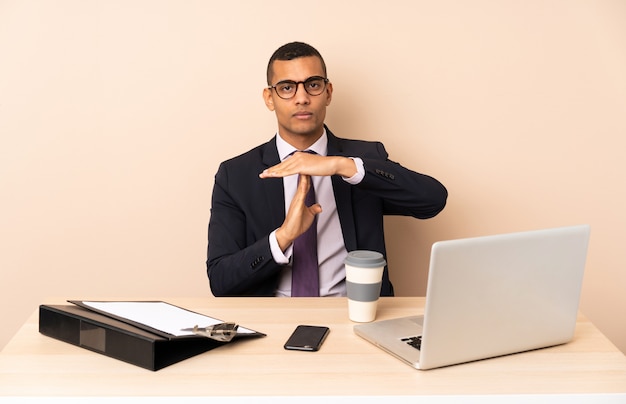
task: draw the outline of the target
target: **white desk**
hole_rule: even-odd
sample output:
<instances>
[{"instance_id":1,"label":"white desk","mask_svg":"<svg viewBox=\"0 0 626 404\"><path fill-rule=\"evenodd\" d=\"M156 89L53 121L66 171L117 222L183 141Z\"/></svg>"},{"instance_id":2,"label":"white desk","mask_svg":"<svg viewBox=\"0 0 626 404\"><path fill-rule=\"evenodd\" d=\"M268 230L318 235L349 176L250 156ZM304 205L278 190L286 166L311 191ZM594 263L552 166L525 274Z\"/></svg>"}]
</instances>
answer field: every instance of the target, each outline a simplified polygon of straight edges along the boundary
<instances>
[{"instance_id":1,"label":"white desk","mask_svg":"<svg viewBox=\"0 0 626 404\"><path fill-rule=\"evenodd\" d=\"M229 396L237 399L255 397L257 402L263 397L270 402L282 402L292 396L341 396L345 399L357 397L354 402L368 402L367 396L386 396L385 401L404 400L408 396L423 396L423 400L449 399L467 402L471 396L481 402L496 402L528 399L530 394L568 402L626 402L626 357L584 316L579 316L574 340L569 344L513 355L427 371L415 370L358 337L352 331L353 323L347 319L347 303L345 298L207 298L189 299L159 299L202 313L266 333L266 337L238 341L154 372L39 334L37 309L0 354L0 401L14 397L38 398L45 397L63 397L63 403L71 397L151 397L150 402L155 403L155 396L179 397L206 402L206 396ZM327 325L332 330L319 353L284 351L283 344L297 324ZM424 298L396 298L381 298L377 320L423 313ZM63 300L43 303L64 304Z\"/></svg>"}]
</instances>

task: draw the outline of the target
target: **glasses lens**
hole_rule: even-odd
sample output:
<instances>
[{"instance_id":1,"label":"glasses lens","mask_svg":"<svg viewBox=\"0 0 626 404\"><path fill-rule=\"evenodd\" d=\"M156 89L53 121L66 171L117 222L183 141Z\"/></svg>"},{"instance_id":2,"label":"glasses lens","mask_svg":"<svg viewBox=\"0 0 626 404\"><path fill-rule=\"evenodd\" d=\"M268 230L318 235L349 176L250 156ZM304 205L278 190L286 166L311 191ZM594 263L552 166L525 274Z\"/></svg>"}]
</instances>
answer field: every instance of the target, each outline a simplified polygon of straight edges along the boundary
<instances>
[{"instance_id":1,"label":"glasses lens","mask_svg":"<svg viewBox=\"0 0 626 404\"><path fill-rule=\"evenodd\" d=\"M275 87L275 89L278 95L282 98L290 98L294 96L297 88L297 83L296 83L292 81L285 81L278 83Z\"/></svg>"},{"instance_id":2,"label":"glasses lens","mask_svg":"<svg viewBox=\"0 0 626 404\"><path fill-rule=\"evenodd\" d=\"M304 83L304 87L307 93L314 96L319 95L323 92L325 88L326 82L324 78L316 77L307 79Z\"/></svg>"}]
</instances>

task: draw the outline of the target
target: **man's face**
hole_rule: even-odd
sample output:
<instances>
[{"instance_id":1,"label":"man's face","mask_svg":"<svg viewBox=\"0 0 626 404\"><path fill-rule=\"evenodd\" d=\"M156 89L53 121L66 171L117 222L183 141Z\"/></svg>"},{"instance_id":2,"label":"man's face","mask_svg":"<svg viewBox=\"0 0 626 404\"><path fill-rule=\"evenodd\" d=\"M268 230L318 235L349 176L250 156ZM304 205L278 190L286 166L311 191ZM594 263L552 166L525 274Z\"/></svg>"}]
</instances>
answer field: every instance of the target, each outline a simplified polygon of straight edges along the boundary
<instances>
[{"instance_id":1,"label":"man's face","mask_svg":"<svg viewBox=\"0 0 626 404\"><path fill-rule=\"evenodd\" d=\"M273 89L265 89L263 94L266 105L271 111L275 111L281 136L290 143L298 142L315 141L322 134L326 111L326 107L330 104L332 96L332 84L328 83L324 92L316 96L309 95L305 90L303 84L298 84L296 93L291 99L281 99ZM303 57L287 61L274 61L272 67L273 74L271 84L274 85L285 80L300 82L315 76L325 77L320 58L313 57Z\"/></svg>"}]
</instances>

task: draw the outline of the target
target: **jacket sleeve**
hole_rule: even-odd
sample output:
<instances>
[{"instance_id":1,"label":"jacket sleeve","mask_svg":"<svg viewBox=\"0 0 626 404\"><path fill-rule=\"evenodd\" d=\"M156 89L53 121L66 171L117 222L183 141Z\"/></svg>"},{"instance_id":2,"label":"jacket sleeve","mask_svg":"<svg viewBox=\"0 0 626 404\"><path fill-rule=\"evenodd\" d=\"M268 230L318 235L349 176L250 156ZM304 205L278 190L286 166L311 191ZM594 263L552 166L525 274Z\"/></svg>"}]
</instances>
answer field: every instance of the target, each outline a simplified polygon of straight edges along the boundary
<instances>
[{"instance_id":1,"label":"jacket sleeve","mask_svg":"<svg viewBox=\"0 0 626 404\"><path fill-rule=\"evenodd\" d=\"M253 197L239 193L231 188L231 184L237 184L238 178L229 178L229 171L223 163L217 171L213 191L211 213L208 232L207 271L212 293L216 296L244 296L249 295L272 296L282 267L273 260L269 243L269 233L274 229L257 223L259 214L255 211L257 204ZM256 216L254 222L247 220L250 215Z\"/></svg>"},{"instance_id":2,"label":"jacket sleeve","mask_svg":"<svg viewBox=\"0 0 626 404\"><path fill-rule=\"evenodd\" d=\"M413 171L395 162L388 159L388 155L382 143L372 141L373 149L360 156L364 163L365 175L362 181L356 186L360 189L376 196L383 200L385 215L401 215L424 219L433 217L442 211L446 204L448 193L445 187L437 180L430 176Z\"/></svg>"}]
</instances>

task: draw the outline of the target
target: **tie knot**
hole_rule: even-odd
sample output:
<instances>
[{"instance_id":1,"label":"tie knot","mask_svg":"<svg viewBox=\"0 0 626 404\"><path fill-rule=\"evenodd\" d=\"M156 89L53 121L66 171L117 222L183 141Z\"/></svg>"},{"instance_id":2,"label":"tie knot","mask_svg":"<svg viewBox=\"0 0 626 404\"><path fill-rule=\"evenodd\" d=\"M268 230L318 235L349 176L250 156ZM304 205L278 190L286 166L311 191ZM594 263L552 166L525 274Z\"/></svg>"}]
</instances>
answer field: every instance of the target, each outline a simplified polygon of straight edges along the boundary
<instances>
[{"instance_id":1,"label":"tie knot","mask_svg":"<svg viewBox=\"0 0 626 404\"><path fill-rule=\"evenodd\" d=\"M313 154L318 154L314 151L309 149L305 150L295 150L292 152L288 154L288 158L289 157L293 155L298 152Z\"/></svg>"}]
</instances>

